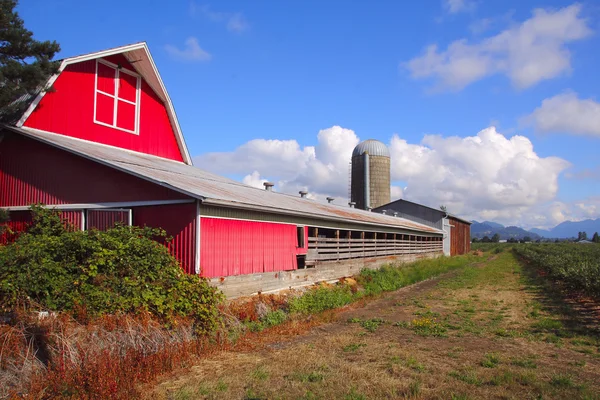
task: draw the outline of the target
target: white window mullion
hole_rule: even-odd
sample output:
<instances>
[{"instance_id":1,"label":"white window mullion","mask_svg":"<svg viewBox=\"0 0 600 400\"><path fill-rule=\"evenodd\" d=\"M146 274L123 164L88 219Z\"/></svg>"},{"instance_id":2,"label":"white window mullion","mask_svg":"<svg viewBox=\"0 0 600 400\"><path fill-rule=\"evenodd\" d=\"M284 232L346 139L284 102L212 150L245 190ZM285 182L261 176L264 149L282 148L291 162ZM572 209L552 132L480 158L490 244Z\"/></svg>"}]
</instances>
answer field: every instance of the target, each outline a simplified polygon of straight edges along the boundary
<instances>
[{"instance_id":1,"label":"white window mullion","mask_svg":"<svg viewBox=\"0 0 600 400\"><path fill-rule=\"evenodd\" d=\"M121 70L118 65L105 60L97 59L96 62L95 85L94 96L94 123L101 125L107 126L112 128L139 135L140 112L141 94L141 76L133 72L126 70ZM113 99L113 116L112 123L107 123L96 120L97 110L97 94L102 94L102 95ZM110 68L114 69L114 94L110 94L98 89L98 65L100 63ZM135 110L134 121L134 129L132 130L122 128L118 126L118 109L119 101L123 101L123 102L134 106ZM129 75L136 79L136 95L134 101L120 98L119 94L120 86L120 74L123 73Z\"/></svg>"},{"instance_id":2,"label":"white window mullion","mask_svg":"<svg viewBox=\"0 0 600 400\"><path fill-rule=\"evenodd\" d=\"M115 94L114 103L113 108L114 106L113 117L113 126L117 128L117 119L118 105L118 101L119 95L118 97L119 81L119 69L115 69Z\"/></svg>"}]
</instances>

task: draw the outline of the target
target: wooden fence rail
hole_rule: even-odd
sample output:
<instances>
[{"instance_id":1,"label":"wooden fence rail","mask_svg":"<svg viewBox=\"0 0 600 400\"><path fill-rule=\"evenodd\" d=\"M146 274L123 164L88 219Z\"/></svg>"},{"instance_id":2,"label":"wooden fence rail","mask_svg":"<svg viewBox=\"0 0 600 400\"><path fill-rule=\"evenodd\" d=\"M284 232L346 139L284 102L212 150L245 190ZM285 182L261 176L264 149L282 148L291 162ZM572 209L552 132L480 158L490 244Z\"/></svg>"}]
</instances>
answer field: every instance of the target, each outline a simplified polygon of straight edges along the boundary
<instances>
[{"instance_id":1,"label":"wooden fence rail","mask_svg":"<svg viewBox=\"0 0 600 400\"><path fill-rule=\"evenodd\" d=\"M442 241L437 240L427 241L417 241L386 239L373 239L323 238L309 237L308 244L307 263L318 261L328 261L370 257L437 252L443 252L443 247Z\"/></svg>"}]
</instances>

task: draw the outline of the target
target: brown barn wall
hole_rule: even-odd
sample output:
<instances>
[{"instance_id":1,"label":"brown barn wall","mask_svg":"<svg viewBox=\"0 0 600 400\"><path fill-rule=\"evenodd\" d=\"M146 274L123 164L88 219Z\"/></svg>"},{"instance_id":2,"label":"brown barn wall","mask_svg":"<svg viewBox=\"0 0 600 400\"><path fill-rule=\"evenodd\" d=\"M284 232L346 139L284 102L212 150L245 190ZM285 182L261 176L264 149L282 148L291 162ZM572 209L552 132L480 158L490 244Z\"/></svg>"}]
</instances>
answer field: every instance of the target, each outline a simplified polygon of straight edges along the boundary
<instances>
[{"instance_id":1,"label":"brown barn wall","mask_svg":"<svg viewBox=\"0 0 600 400\"><path fill-rule=\"evenodd\" d=\"M470 252L470 225L451 217L449 219L451 227L451 243L450 250L451 256L465 254Z\"/></svg>"}]
</instances>

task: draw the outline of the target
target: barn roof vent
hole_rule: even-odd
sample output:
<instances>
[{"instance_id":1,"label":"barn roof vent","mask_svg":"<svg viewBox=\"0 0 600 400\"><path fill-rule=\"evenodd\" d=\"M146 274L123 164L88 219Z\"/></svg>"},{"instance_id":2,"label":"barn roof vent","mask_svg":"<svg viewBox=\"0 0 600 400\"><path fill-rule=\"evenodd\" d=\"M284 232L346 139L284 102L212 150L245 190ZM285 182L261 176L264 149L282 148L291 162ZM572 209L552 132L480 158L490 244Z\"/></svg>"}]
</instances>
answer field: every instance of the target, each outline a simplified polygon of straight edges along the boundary
<instances>
[{"instance_id":1,"label":"barn roof vent","mask_svg":"<svg viewBox=\"0 0 600 400\"><path fill-rule=\"evenodd\" d=\"M299 191L300 197L302 198L306 198L306 197L308 193L307 191L301 190L303 191Z\"/></svg>"},{"instance_id":2,"label":"barn roof vent","mask_svg":"<svg viewBox=\"0 0 600 400\"><path fill-rule=\"evenodd\" d=\"M351 208L355 208L356 202L352 202L352 201L348 203L349 207Z\"/></svg>"},{"instance_id":3,"label":"barn roof vent","mask_svg":"<svg viewBox=\"0 0 600 400\"><path fill-rule=\"evenodd\" d=\"M398 217L399 212L398 214L398 212L395 212L393 213L394 217Z\"/></svg>"},{"instance_id":4,"label":"barn roof vent","mask_svg":"<svg viewBox=\"0 0 600 400\"><path fill-rule=\"evenodd\" d=\"M327 203L331 203L336 199L332 197L328 197L325 199L329 202Z\"/></svg>"},{"instance_id":5,"label":"barn roof vent","mask_svg":"<svg viewBox=\"0 0 600 400\"><path fill-rule=\"evenodd\" d=\"M381 210L381 211L383 215L387 215L387 210L383 209L385 210Z\"/></svg>"},{"instance_id":6,"label":"barn roof vent","mask_svg":"<svg viewBox=\"0 0 600 400\"><path fill-rule=\"evenodd\" d=\"M270 191L272 191L272 187L275 185L271 182L264 182L263 184L265 188L265 190Z\"/></svg>"}]
</instances>

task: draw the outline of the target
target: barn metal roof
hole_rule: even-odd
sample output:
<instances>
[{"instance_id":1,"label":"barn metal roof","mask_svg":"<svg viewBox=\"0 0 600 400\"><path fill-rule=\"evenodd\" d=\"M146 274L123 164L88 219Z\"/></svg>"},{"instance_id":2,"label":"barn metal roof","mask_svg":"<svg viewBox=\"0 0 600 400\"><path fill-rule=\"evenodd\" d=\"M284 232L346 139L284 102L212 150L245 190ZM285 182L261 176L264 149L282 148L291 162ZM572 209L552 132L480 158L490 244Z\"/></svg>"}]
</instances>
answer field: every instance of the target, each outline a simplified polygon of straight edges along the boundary
<instances>
[{"instance_id":1,"label":"barn metal roof","mask_svg":"<svg viewBox=\"0 0 600 400\"><path fill-rule=\"evenodd\" d=\"M20 128L4 126L8 129L29 137L147 180L199 199L205 204L261 211L282 214L308 216L330 220L339 220L404 229L425 233L442 234L440 230L404 219L348 207L322 203L314 200L252 187L231 179L220 176L180 162L69 137L62 135L45 132L26 127Z\"/></svg>"},{"instance_id":2,"label":"barn metal roof","mask_svg":"<svg viewBox=\"0 0 600 400\"><path fill-rule=\"evenodd\" d=\"M410 203L415 205L421 207L433 210L433 211L437 211L440 215L449 217L470 225L472 224L472 222L457 216L457 215L450 213L446 211L442 211L441 209L432 207L404 199L399 199L373 209L376 212L380 212L384 210L394 204L405 203Z\"/></svg>"},{"instance_id":3,"label":"barn metal roof","mask_svg":"<svg viewBox=\"0 0 600 400\"><path fill-rule=\"evenodd\" d=\"M372 139L368 139L360 143L355 147L353 151L352 156L359 156L367 153L371 156L379 156L390 157L389 149L385 144L377 140Z\"/></svg>"}]
</instances>

